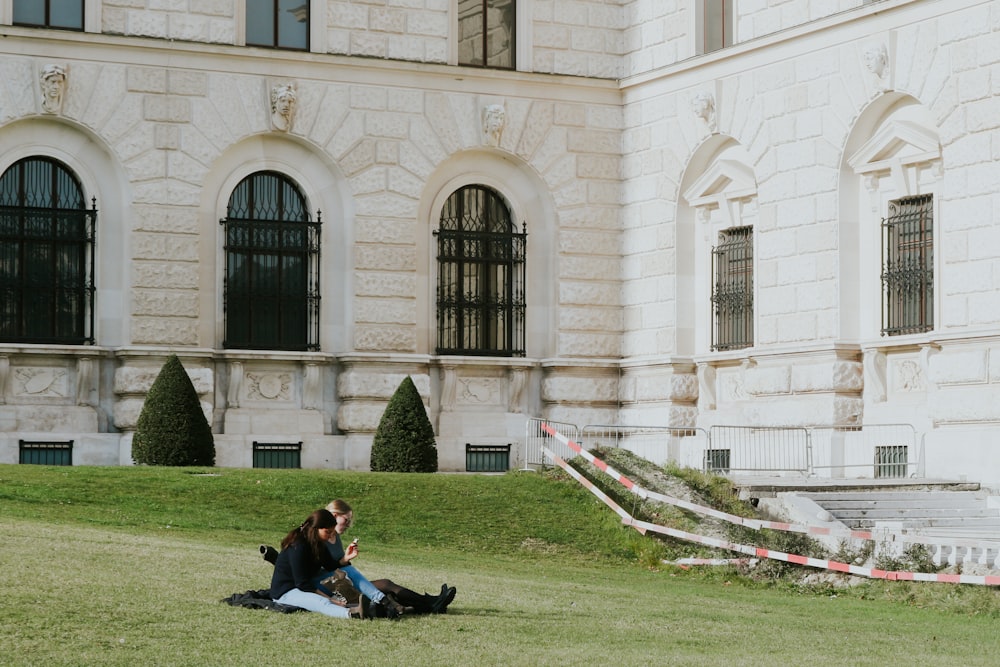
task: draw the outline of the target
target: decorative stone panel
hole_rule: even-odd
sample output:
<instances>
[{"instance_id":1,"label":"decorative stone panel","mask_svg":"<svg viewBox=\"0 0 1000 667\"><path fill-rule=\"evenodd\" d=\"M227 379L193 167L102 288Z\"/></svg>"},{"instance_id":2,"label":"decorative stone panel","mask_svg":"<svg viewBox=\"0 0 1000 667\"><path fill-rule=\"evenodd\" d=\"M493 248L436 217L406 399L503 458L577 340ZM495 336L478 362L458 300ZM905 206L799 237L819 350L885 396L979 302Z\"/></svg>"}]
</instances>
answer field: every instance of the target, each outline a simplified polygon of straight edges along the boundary
<instances>
[{"instance_id":1,"label":"decorative stone panel","mask_svg":"<svg viewBox=\"0 0 1000 667\"><path fill-rule=\"evenodd\" d=\"M52 398L63 399L71 396L70 381L70 374L69 369L49 366L25 366L12 368L11 377L11 397L15 400L26 398Z\"/></svg>"},{"instance_id":2,"label":"decorative stone panel","mask_svg":"<svg viewBox=\"0 0 1000 667\"><path fill-rule=\"evenodd\" d=\"M297 401L294 381L296 373L292 371L258 370L247 370L244 375L242 401L248 404L255 402L273 404L280 403L293 404Z\"/></svg>"},{"instance_id":3,"label":"decorative stone panel","mask_svg":"<svg viewBox=\"0 0 1000 667\"><path fill-rule=\"evenodd\" d=\"M927 391L927 378L918 355L899 356L890 354L887 358L887 376L890 394L921 392Z\"/></svg>"}]
</instances>

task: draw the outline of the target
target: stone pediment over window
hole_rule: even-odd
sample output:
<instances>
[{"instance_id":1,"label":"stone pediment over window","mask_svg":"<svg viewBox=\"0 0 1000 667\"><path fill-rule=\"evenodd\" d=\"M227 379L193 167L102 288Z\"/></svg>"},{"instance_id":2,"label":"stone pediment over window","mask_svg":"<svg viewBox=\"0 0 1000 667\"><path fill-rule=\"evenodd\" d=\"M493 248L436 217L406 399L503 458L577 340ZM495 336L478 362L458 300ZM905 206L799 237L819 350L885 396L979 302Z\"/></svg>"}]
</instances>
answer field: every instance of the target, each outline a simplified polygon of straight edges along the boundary
<instances>
[{"instance_id":1,"label":"stone pediment over window","mask_svg":"<svg viewBox=\"0 0 1000 667\"><path fill-rule=\"evenodd\" d=\"M893 120L883 125L848 161L855 173L862 175L880 172L899 170L903 167L940 160L941 150L936 132L913 121L905 120Z\"/></svg>"},{"instance_id":2,"label":"stone pediment over window","mask_svg":"<svg viewBox=\"0 0 1000 667\"><path fill-rule=\"evenodd\" d=\"M750 199L757 195L757 187L752 169L739 160L721 158L714 161L705 171L682 195L689 205L704 212L716 208L720 210L729 224L736 224L731 220L732 214L728 202Z\"/></svg>"},{"instance_id":3,"label":"stone pediment over window","mask_svg":"<svg viewBox=\"0 0 1000 667\"><path fill-rule=\"evenodd\" d=\"M757 187L752 170L747 166L739 161L727 159L721 159L715 161L685 192L683 196L690 206L697 207L713 204L719 204L723 201L749 198L756 195Z\"/></svg>"}]
</instances>

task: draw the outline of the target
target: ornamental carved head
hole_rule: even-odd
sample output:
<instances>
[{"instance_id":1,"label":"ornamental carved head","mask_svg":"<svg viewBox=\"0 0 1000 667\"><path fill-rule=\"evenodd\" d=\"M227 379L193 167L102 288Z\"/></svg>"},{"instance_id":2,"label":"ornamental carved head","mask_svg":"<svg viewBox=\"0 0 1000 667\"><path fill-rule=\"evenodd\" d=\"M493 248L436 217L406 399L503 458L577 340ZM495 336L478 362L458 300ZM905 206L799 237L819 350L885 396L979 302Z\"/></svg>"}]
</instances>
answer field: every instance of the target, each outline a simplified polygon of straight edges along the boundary
<instances>
[{"instance_id":1,"label":"ornamental carved head","mask_svg":"<svg viewBox=\"0 0 1000 667\"><path fill-rule=\"evenodd\" d=\"M283 84L272 87L270 96L271 110L271 118L274 129L285 132L290 131L293 122L297 100L297 93L294 84Z\"/></svg>"},{"instance_id":2,"label":"ornamental carved head","mask_svg":"<svg viewBox=\"0 0 1000 667\"><path fill-rule=\"evenodd\" d=\"M495 147L499 145L502 133L506 122L504 106L499 104L492 104L484 107L482 115L483 131L488 144Z\"/></svg>"},{"instance_id":3,"label":"ornamental carved head","mask_svg":"<svg viewBox=\"0 0 1000 667\"><path fill-rule=\"evenodd\" d=\"M50 64L43 67L40 74L39 81L41 92L41 105L44 112L53 114L57 114L61 112L67 84L67 75L66 68L60 65Z\"/></svg>"}]
</instances>

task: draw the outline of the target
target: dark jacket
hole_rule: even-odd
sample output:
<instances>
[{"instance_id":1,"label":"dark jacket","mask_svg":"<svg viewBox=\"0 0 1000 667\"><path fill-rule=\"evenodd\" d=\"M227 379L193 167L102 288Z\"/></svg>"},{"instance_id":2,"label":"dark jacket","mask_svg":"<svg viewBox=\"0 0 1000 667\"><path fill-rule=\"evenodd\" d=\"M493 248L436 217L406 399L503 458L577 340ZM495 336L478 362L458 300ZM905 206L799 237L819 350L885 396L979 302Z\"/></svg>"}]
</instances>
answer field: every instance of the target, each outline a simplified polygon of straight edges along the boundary
<instances>
[{"instance_id":1,"label":"dark jacket","mask_svg":"<svg viewBox=\"0 0 1000 667\"><path fill-rule=\"evenodd\" d=\"M297 588L305 592L315 592L315 579L323 571L332 571L336 569L337 565L330 556L329 551L325 548L321 549L321 559L317 560L308 543L300 539L282 551L278 556L272 577L270 588L272 599L277 600L292 588Z\"/></svg>"}]
</instances>

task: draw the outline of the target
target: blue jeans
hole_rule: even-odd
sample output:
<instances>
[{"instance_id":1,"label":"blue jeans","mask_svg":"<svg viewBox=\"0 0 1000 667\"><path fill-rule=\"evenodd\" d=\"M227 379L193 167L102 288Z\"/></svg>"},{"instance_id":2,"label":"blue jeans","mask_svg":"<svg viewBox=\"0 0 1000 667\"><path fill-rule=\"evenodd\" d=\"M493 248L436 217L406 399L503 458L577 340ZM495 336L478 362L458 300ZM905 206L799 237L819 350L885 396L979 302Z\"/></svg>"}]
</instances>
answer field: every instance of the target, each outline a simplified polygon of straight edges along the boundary
<instances>
[{"instance_id":1,"label":"blue jeans","mask_svg":"<svg viewBox=\"0 0 1000 667\"><path fill-rule=\"evenodd\" d=\"M374 602L380 602L384 599L385 595L372 584L352 565L348 565L338 568L344 572L356 590ZM334 574L331 572L322 572L313 582L317 588L325 590L327 589L319 584L319 582Z\"/></svg>"},{"instance_id":2,"label":"blue jeans","mask_svg":"<svg viewBox=\"0 0 1000 667\"><path fill-rule=\"evenodd\" d=\"M293 588L281 596L276 602L310 611L317 612L336 618L349 618L350 614L347 608L336 605L327 598L319 594L303 591L297 588Z\"/></svg>"}]
</instances>

